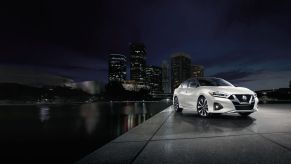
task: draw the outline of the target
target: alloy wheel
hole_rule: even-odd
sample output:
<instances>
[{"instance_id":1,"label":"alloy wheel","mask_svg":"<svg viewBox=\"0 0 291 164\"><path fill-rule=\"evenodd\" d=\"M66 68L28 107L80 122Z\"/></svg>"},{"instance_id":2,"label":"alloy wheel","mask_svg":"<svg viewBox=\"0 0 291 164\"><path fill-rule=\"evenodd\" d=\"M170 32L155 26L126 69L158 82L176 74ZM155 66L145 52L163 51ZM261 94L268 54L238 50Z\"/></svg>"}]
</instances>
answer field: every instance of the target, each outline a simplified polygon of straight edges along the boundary
<instances>
[{"instance_id":1,"label":"alloy wheel","mask_svg":"<svg viewBox=\"0 0 291 164\"><path fill-rule=\"evenodd\" d=\"M207 101L205 97L200 97L197 104L197 111L199 116L206 117L209 115L208 110L208 106Z\"/></svg>"}]
</instances>

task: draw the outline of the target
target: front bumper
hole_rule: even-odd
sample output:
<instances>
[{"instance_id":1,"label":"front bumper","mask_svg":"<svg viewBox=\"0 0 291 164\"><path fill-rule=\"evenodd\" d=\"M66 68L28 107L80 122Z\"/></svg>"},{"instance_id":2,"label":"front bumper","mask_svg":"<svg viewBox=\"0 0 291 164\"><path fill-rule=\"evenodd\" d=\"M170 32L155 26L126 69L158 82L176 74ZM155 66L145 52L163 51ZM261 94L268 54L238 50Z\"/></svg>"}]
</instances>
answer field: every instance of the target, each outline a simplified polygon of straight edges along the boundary
<instances>
[{"instance_id":1,"label":"front bumper","mask_svg":"<svg viewBox=\"0 0 291 164\"><path fill-rule=\"evenodd\" d=\"M258 111L258 99L256 98L254 98L254 100L253 104L243 104L237 105L235 106L233 102L229 99L225 98L214 97L210 97L208 100L208 112L211 113L237 113L250 112L254 112ZM222 105L223 107L223 108L219 110L215 110L214 107L214 103L218 103Z\"/></svg>"}]
</instances>

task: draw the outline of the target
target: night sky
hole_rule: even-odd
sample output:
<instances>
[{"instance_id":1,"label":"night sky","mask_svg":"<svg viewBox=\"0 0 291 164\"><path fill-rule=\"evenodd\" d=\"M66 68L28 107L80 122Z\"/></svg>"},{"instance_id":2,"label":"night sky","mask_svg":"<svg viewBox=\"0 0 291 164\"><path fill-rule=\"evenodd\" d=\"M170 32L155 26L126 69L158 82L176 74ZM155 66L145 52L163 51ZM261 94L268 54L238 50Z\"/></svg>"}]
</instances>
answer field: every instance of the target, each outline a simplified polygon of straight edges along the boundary
<instances>
[{"instance_id":1,"label":"night sky","mask_svg":"<svg viewBox=\"0 0 291 164\"><path fill-rule=\"evenodd\" d=\"M54 74L69 77L76 81L95 80L107 82L107 58L109 53L120 53L128 55L128 45L134 41L144 42L148 51L147 64L160 65L163 60L169 60L171 54L178 52L184 52L191 55L193 64L201 64L205 66L205 75L221 77L233 82L238 85L249 87L253 89L261 89L287 87L291 76L291 1L277 0L272 1L264 0L180 0L115 0L73 1L50 0L48 1L34 1L10 2L1 6L0 49L0 66L10 67L22 69L35 69Z\"/></svg>"}]
</instances>

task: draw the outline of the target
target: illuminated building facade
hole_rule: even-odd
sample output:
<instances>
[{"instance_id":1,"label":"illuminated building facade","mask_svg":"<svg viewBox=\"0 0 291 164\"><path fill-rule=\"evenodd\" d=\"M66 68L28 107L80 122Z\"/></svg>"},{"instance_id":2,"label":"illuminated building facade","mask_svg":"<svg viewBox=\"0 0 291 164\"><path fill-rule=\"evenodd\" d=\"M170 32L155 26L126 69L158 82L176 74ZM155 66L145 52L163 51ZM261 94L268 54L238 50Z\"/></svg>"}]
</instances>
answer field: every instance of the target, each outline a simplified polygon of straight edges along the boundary
<instances>
[{"instance_id":1,"label":"illuminated building facade","mask_svg":"<svg viewBox=\"0 0 291 164\"><path fill-rule=\"evenodd\" d=\"M192 77L203 77L204 75L204 67L201 65L192 65Z\"/></svg>"},{"instance_id":2,"label":"illuminated building facade","mask_svg":"<svg viewBox=\"0 0 291 164\"><path fill-rule=\"evenodd\" d=\"M149 87L150 88L150 92L151 94L155 94L162 93L163 92L162 87L162 69L160 67L154 66L147 66L146 69L146 83Z\"/></svg>"},{"instance_id":3,"label":"illuminated building facade","mask_svg":"<svg viewBox=\"0 0 291 164\"><path fill-rule=\"evenodd\" d=\"M124 55L120 54L110 54L109 57L109 67L108 78L109 82L116 81L122 82L122 81L126 80L126 57Z\"/></svg>"},{"instance_id":4,"label":"illuminated building facade","mask_svg":"<svg viewBox=\"0 0 291 164\"><path fill-rule=\"evenodd\" d=\"M143 43L132 43L130 46L130 80L134 80L135 82L139 84L144 85L146 81L145 77L146 59L146 49Z\"/></svg>"},{"instance_id":5,"label":"illuminated building facade","mask_svg":"<svg viewBox=\"0 0 291 164\"><path fill-rule=\"evenodd\" d=\"M172 93L176 87L177 88L183 81L184 81L191 77L191 58L188 54L182 53L177 53L171 56L171 77Z\"/></svg>"},{"instance_id":6,"label":"illuminated building facade","mask_svg":"<svg viewBox=\"0 0 291 164\"><path fill-rule=\"evenodd\" d=\"M141 91L139 90L144 89L148 90L150 88L146 85L137 84L134 80L127 80L123 82L122 85L125 90L130 91Z\"/></svg>"},{"instance_id":7,"label":"illuminated building facade","mask_svg":"<svg viewBox=\"0 0 291 164\"><path fill-rule=\"evenodd\" d=\"M170 76L170 72L169 65L167 61L163 61L161 66L162 70L162 84L163 92L166 93L171 93Z\"/></svg>"}]
</instances>

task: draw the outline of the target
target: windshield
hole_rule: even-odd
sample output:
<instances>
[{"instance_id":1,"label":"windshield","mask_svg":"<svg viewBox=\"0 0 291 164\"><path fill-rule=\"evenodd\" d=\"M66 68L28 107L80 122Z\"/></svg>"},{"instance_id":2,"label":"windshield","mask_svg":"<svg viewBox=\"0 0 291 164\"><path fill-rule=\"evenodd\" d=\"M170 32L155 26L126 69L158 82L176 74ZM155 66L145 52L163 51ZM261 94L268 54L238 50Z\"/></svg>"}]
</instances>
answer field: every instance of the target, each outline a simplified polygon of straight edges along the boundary
<instances>
[{"instance_id":1,"label":"windshield","mask_svg":"<svg viewBox=\"0 0 291 164\"><path fill-rule=\"evenodd\" d=\"M232 84L222 79L216 78L200 78L202 79L198 79L200 86L233 86Z\"/></svg>"}]
</instances>

